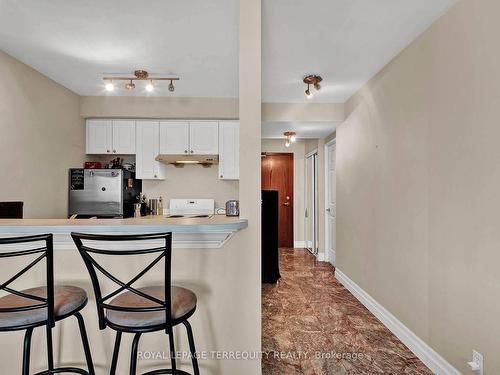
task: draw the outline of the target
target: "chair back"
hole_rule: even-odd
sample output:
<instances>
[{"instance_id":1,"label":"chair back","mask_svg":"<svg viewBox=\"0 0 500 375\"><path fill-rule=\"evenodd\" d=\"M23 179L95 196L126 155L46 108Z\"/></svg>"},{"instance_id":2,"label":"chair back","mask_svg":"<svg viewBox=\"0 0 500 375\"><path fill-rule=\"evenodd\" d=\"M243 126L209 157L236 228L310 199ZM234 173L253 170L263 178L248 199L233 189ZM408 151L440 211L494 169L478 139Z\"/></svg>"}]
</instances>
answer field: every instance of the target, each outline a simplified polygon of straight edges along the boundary
<instances>
[{"instance_id":1,"label":"chair back","mask_svg":"<svg viewBox=\"0 0 500 375\"><path fill-rule=\"evenodd\" d=\"M100 329L104 329L107 325L105 309L127 312L143 312L164 311L166 315L166 327L172 327L171 308L171 259L172 233L163 233L132 235L104 235L76 233L70 233L79 251L88 270L93 286L97 307ZM125 262L124 256L145 256L149 254L158 254L148 265L128 281L123 281L102 266L96 258L96 255L118 257L120 262ZM133 287L134 283L138 281L162 259L164 260L164 300L159 299ZM151 306L145 307L126 307L109 304L110 299L126 291L128 291L155 303ZM104 295L98 277L99 273L116 284L117 288ZM135 249L125 249L123 245L118 249L107 247L107 243L112 244L118 242L122 243L129 242ZM159 240L162 245L144 248L138 244ZM90 246L89 242L97 242L99 247Z\"/></svg>"},{"instance_id":2,"label":"chair back","mask_svg":"<svg viewBox=\"0 0 500 375\"><path fill-rule=\"evenodd\" d=\"M51 327L55 326L54 305L54 283L53 260L53 234L38 235L19 237L0 238L0 260L8 258L20 257L32 255L31 259L25 263L28 263L15 274L5 281L0 284L0 290L28 299L26 305L14 307L6 307L0 308L0 313L9 313L24 312L39 309L47 309L47 324ZM22 276L44 259L46 260L46 286L47 294L45 298L27 293L26 291L19 291L11 285ZM24 325L16 327L9 327L9 330L25 329ZM0 273L5 274L7 270L4 270ZM35 303L27 303L30 301L35 301ZM21 248L24 244L26 248Z\"/></svg>"}]
</instances>

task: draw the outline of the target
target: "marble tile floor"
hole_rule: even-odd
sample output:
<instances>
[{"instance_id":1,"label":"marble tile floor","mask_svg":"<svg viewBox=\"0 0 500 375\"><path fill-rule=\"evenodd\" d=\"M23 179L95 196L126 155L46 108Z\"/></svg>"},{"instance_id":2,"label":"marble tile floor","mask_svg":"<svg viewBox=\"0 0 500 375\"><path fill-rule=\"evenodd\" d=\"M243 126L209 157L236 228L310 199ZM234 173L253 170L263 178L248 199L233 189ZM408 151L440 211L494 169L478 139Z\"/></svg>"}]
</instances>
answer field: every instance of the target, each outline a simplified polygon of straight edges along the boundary
<instances>
[{"instance_id":1,"label":"marble tile floor","mask_svg":"<svg viewBox=\"0 0 500 375\"><path fill-rule=\"evenodd\" d=\"M262 361L263 375L363 375L387 374L396 375L432 375L431 371L346 289L334 278L334 269L329 263L317 261L307 250L297 249L280 249L280 270L282 278L277 284L262 284L262 349L264 353Z\"/></svg>"}]
</instances>

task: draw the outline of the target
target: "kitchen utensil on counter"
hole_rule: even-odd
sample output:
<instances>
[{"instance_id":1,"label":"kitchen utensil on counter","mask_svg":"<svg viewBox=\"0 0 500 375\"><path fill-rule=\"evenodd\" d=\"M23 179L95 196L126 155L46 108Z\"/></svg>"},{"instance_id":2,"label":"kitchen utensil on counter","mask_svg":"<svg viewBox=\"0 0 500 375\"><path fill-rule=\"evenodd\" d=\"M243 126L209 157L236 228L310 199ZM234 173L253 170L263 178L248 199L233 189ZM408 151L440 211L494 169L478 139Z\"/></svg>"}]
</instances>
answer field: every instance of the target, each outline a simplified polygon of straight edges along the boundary
<instances>
[{"instance_id":1,"label":"kitchen utensil on counter","mask_svg":"<svg viewBox=\"0 0 500 375\"><path fill-rule=\"evenodd\" d=\"M139 217L143 216L141 214L141 203L135 203L134 206L134 217Z\"/></svg>"},{"instance_id":2,"label":"kitchen utensil on counter","mask_svg":"<svg viewBox=\"0 0 500 375\"><path fill-rule=\"evenodd\" d=\"M226 216L239 216L239 201L237 200L230 200L226 202Z\"/></svg>"},{"instance_id":3,"label":"kitchen utensil on counter","mask_svg":"<svg viewBox=\"0 0 500 375\"><path fill-rule=\"evenodd\" d=\"M138 198L139 202L141 205L141 216L146 216L148 213L149 208L148 207L147 202L146 195L141 192Z\"/></svg>"},{"instance_id":4,"label":"kitchen utensil on counter","mask_svg":"<svg viewBox=\"0 0 500 375\"><path fill-rule=\"evenodd\" d=\"M158 199L149 199L149 211L151 215L158 215Z\"/></svg>"}]
</instances>

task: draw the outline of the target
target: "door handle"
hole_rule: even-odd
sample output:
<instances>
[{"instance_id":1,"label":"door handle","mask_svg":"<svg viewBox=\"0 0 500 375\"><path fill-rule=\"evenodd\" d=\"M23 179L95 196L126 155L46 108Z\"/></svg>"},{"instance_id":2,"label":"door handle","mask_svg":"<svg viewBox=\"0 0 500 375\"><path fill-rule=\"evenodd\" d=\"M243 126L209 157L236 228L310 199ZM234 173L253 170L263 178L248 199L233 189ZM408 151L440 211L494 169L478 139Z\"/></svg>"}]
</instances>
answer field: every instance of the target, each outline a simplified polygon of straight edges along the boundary
<instances>
[{"instance_id":1,"label":"door handle","mask_svg":"<svg viewBox=\"0 0 500 375\"><path fill-rule=\"evenodd\" d=\"M326 209L327 212L331 212L331 209L329 208Z\"/></svg>"},{"instance_id":2,"label":"door handle","mask_svg":"<svg viewBox=\"0 0 500 375\"><path fill-rule=\"evenodd\" d=\"M288 206L291 204L288 202L283 203L284 206Z\"/></svg>"}]
</instances>

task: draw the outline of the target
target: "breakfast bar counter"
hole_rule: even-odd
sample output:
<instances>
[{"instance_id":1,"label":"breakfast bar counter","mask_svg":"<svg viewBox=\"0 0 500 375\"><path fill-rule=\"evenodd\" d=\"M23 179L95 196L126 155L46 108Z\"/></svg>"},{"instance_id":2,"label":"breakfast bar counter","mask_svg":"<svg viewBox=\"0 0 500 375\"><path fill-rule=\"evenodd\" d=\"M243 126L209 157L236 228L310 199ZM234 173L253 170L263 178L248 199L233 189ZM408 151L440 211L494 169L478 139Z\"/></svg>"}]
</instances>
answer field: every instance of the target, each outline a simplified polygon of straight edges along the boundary
<instances>
[{"instance_id":1,"label":"breakfast bar counter","mask_svg":"<svg viewBox=\"0 0 500 375\"><path fill-rule=\"evenodd\" d=\"M170 218L162 216L149 216L138 218L112 219L0 219L0 235L19 235L49 233L54 233L55 248L60 247L60 242L66 242L70 239L69 235L71 232L121 234L127 234L173 232L173 248L220 248L231 238L234 233L249 226L247 220L236 217L227 217L223 215L213 215L208 217L197 217Z\"/></svg>"},{"instance_id":2,"label":"breakfast bar counter","mask_svg":"<svg viewBox=\"0 0 500 375\"><path fill-rule=\"evenodd\" d=\"M246 277L255 277L257 286L259 276L245 274L245 266L250 255L244 245L247 240L244 231L248 224L246 219L221 215L199 218L169 218L158 216L122 219L0 219L0 237L24 236L31 234L54 233L54 276L56 285L75 285L85 290L89 298L88 306L81 311L84 316L97 375L108 374L115 335L109 330L99 330L94 295L89 275L82 259L71 237L71 232L119 234L132 234L162 232L173 232L172 273L172 284L192 290L197 296L197 310L190 319L195 336L202 374L217 375L231 372L232 361L223 360L218 356L234 350L244 351L250 349L239 342L240 332L248 318L242 313L235 314L236 307L247 304L247 298L239 292L239 286ZM57 323L54 332L55 361L59 365L85 367L85 360L80 343L77 321L66 319ZM139 373L168 366L168 338L163 331L156 334L144 335L139 348ZM20 372L23 336L20 332L0 335L2 373L16 374ZM143 259L131 257L102 258L103 265L107 267L118 266L121 280L130 280L148 264ZM32 373L46 368L45 350L37 349L45 346L44 329L36 329L33 335L32 349ZM189 352L183 327L175 327L176 348L183 358L178 362L181 369L191 371L191 360L183 355ZM164 270L159 263L135 286L160 285L164 280ZM45 274L42 267L29 277L19 281L18 287L22 289L45 284ZM120 357L117 374L128 374L130 335L124 335L123 352ZM128 247L138 249L133 240L107 246L119 246L122 251ZM18 269L22 263L19 258L20 263L2 270L4 278ZM103 290L112 290L113 284L104 278L100 280ZM245 307L244 312L251 308Z\"/></svg>"}]
</instances>

